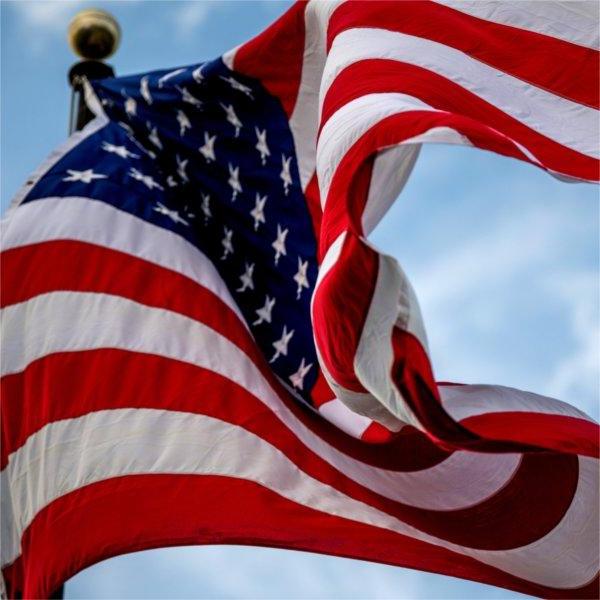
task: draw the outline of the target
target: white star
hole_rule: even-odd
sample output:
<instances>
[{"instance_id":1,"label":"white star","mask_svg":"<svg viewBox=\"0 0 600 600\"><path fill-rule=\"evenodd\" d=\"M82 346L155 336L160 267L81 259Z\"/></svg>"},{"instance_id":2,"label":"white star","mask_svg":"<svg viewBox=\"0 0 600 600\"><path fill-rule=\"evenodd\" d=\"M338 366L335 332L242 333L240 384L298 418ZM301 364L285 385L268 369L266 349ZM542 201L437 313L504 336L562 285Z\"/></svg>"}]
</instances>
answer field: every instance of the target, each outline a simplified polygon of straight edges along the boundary
<instances>
[{"instance_id":1,"label":"white star","mask_svg":"<svg viewBox=\"0 0 600 600\"><path fill-rule=\"evenodd\" d=\"M266 296L265 303L263 307L256 310L256 312L259 318L252 325L258 325L264 322L271 323L272 315L272 310L276 301L275 297L271 299L267 294Z\"/></svg>"},{"instance_id":2,"label":"white star","mask_svg":"<svg viewBox=\"0 0 600 600\"><path fill-rule=\"evenodd\" d=\"M255 263L249 264L246 261L245 266L245 272L239 277L242 283L241 287L236 290L238 292L243 292L247 289L254 289L253 274Z\"/></svg>"},{"instance_id":3,"label":"white star","mask_svg":"<svg viewBox=\"0 0 600 600\"><path fill-rule=\"evenodd\" d=\"M281 338L272 344L276 351L269 363L273 363L280 355L286 356L287 354L288 345L294 333L294 329L288 332L285 324L284 326Z\"/></svg>"},{"instance_id":4,"label":"white star","mask_svg":"<svg viewBox=\"0 0 600 600\"><path fill-rule=\"evenodd\" d=\"M118 124L127 132L129 140L133 143L142 151L153 159L156 159L156 154L153 152L147 149L138 141L134 135L133 129L127 124L123 122L119 121ZM147 123L148 128L150 123Z\"/></svg>"},{"instance_id":5,"label":"white star","mask_svg":"<svg viewBox=\"0 0 600 600\"><path fill-rule=\"evenodd\" d=\"M145 175L135 168L131 168L128 175L136 180L141 182L145 185L150 189L156 188L160 190L164 190L164 188L159 184L149 175Z\"/></svg>"},{"instance_id":6,"label":"white star","mask_svg":"<svg viewBox=\"0 0 600 600\"><path fill-rule=\"evenodd\" d=\"M186 70L185 68L180 68L166 74L160 78L159 77L158 84L158 88L162 88L165 82L171 78L176 76Z\"/></svg>"},{"instance_id":7,"label":"white star","mask_svg":"<svg viewBox=\"0 0 600 600\"><path fill-rule=\"evenodd\" d=\"M155 152L152 151L147 149L140 144L135 144L137 145L141 148L140 149L144 151L148 156L154 160L157 156Z\"/></svg>"},{"instance_id":8,"label":"white star","mask_svg":"<svg viewBox=\"0 0 600 600\"><path fill-rule=\"evenodd\" d=\"M150 123L147 123L147 126L150 131L148 138L151 143L158 148L161 149L163 148L162 143L158 135L157 128L155 127L151 127Z\"/></svg>"},{"instance_id":9,"label":"white star","mask_svg":"<svg viewBox=\"0 0 600 600\"><path fill-rule=\"evenodd\" d=\"M255 206L250 213L254 220L254 230L256 231L258 228L260 223L265 223L264 207L267 200L268 196L266 195L262 197L257 193L256 194Z\"/></svg>"},{"instance_id":10,"label":"white star","mask_svg":"<svg viewBox=\"0 0 600 600\"><path fill-rule=\"evenodd\" d=\"M228 182L233 191L232 196L232 201L235 201L238 194L242 192L242 188L241 184L239 180L239 166L234 168L229 162L228 167L230 176Z\"/></svg>"},{"instance_id":11,"label":"white star","mask_svg":"<svg viewBox=\"0 0 600 600\"><path fill-rule=\"evenodd\" d=\"M186 129L191 129L191 123L188 117L180 108L177 112L177 120L180 126L180 136L184 136Z\"/></svg>"},{"instance_id":12,"label":"white star","mask_svg":"<svg viewBox=\"0 0 600 600\"><path fill-rule=\"evenodd\" d=\"M261 156L261 161L262 165L266 165L266 157L270 155L270 151L267 144L266 137L267 129L261 131L255 126L255 131L257 138L257 143L255 147L259 152Z\"/></svg>"},{"instance_id":13,"label":"white star","mask_svg":"<svg viewBox=\"0 0 600 600\"><path fill-rule=\"evenodd\" d=\"M210 208L210 194L205 194L201 192L202 200L201 209L204 215L205 219L205 226L212 215Z\"/></svg>"},{"instance_id":14,"label":"white star","mask_svg":"<svg viewBox=\"0 0 600 600\"><path fill-rule=\"evenodd\" d=\"M305 360L306 359L302 358L300 365L297 371L288 378L292 383L293 387L302 390L305 377L313 365L313 363L305 364Z\"/></svg>"},{"instance_id":15,"label":"white star","mask_svg":"<svg viewBox=\"0 0 600 600\"><path fill-rule=\"evenodd\" d=\"M178 86L175 87L181 92L183 101L188 103L192 105L197 108L202 108L202 102L191 94L186 87L181 88Z\"/></svg>"},{"instance_id":16,"label":"white star","mask_svg":"<svg viewBox=\"0 0 600 600\"><path fill-rule=\"evenodd\" d=\"M149 85L149 76L144 76L140 81L140 93L148 105L150 105L154 102L150 92Z\"/></svg>"},{"instance_id":17,"label":"white star","mask_svg":"<svg viewBox=\"0 0 600 600\"><path fill-rule=\"evenodd\" d=\"M220 76L221 79L229 83L232 88L243 93L252 99L253 99L252 90L251 88L241 83L237 80L231 76L228 77Z\"/></svg>"},{"instance_id":18,"label":"white star","mask_svg":"<svg viewBox=\"0 0 600 600\"><path fill-rule=\"evenodd\" d=\"M119 156L124 159L130 158L134 158L138 159L140 156L131 152L124 146L118 146L103 140L101 148L109 153L113 153Z\"/></svg>"},{"instance_id":19,"label":"white star","mask_svg":"<svg viewBox=\"0 0 600 600\"><path fill-rule=\"evenodd\" d=\"M300 257L298 257L298 270L293 279L297 284L297 299L299 299L301 295L303 288L309 288L307 276L308 261L302 261Z\"/></svg>"},{"instance_id":20,"label":"white star","mask_svg":"<svg viewBox=\"0 0 600 600\"><path fill-rule=\"evenodd\" d=\"M80 182L88 184L92 182L92 180L99 179L107 178L107 175L96 173L92 169L88 169L83 171L79 171L70 169L66 169L69 175L61 180L68 182Z\"/></svg>"},{"instance_id":21,"label":"white star","mask_svg":"<svg viewBox=\"0 0 600 600\"><path fill-rule=\"evenodd\" d=\"M184 208L184 212L187 217L191 219L195 218L195 213L191 212L191 211L187 204L186 204Z\"/></svg>"},{"instance_id":22,"label":"white star","mask_svg":"<svg viewBox=\"0 0 600 600\"><path fill-rule=\"evenodd\" d=\"M126 114L130 117L136 116L137 110L137 104L135 99L131 97L127 96L124 90L122 90L122 94L125 99L125 103L124 103Z\"/></svg>"},{"instance_id":23,"label":"white star","mask_svg":"<svg viewBox=\"0 0 600 600\"><path fill-rule=\"evenodd\" d=\"M127 135L133 136L134 132L130 125L124 122L120 121L118 123L119 127L120 126L129 134Z\"/></svg>"},{"instance_id":24,"label":"white star","mask_svg":"<svg viewBox=\"0 0 600 600\"><path fill-rule=\"evenodd\" d=\"M221 106L227 114L227 121L235 127L235 137L238 137L240 130L243 125L235 113L233 105L225 105L221 102Z\"/></svg>"},{"instance_id":25,"label":"white star","mask_svg":"<svg viewBox=\"0 0 600 600\"><path fill-rule=\"evenodd\" d=\"M177 223L181 223L189 227L189 223L181 217L177 211L168 209L164 204L158 202L153 208L153 210L159 213L169 217L173 222Z\"/></svg>"},{"instance_id":26,"label":"white star","mask_svg":"<svg viewBox=\"0 0 600 600\"><path fill-rule=\"evenodd\" d=\"M230 253L231 255L234 251L232 240L233 231L224 226L224 237L221 242L224 249L223 254L220 260L225 260Z\"/></svg>"},{"instance_id":27,"label":"white star","mask_svg":"<svg viewBox=\"0 0 600 600\"><path fill-rule=\"evenodd\" d=\"M187 175L186 170L189 159L181 160L179 156L180 155L176 155L176 159L178 167L177 172L179 176L183 182L188 183L189 179Z\"/></svg>"},{"instance_id":28,"label":"white star","mask_svg":"<svg viewBox=\"0 0 600 600\"><path fill-rule=\"evenodd\" d=\"M290 169L290 165L292 157L291 156L287 158L282 153L282 170L280 174L280 179L281 177L284 187L285 195L287 195L289 186L291 186L292 182L291 174Z\"/></svg>"},{"instance_id":29,"label":"white star","mask_svg":"<svg viewBox=\"0 0 600 600\"><path fill-rule=\"evenodd\" d=\"M281 255L286 255L286 248L285 243L287 235L289 230L286 227L283 231L278 223L277 228L277 238L272 244L273 249L276 251L275 258L275 264L276 266Z\"/></svg>"},{"instance_id":30,"label":"white star","mask_svg":"<svg viewBox=\"0 0 600 600\"><path fill-rule=\"evenodd\" d=\"M166 182L169 187L173 188L178 186L178 183L177 183L172 175L169 175L167 178Z\"/></svg>"},{"instance_id":31,"label":"white star","mask_svg":"<svg viewBox=\"0 0 600 600\"><path fill-rule=\"evenodd\" d=\"M204 76L202 71L204 66L205 65L200 65L199 67L195 69L192 73L193 80L200 84L202 84L204 80Z\"/></svg>"},{"instance_id":32,"label":"white star","mask_svg":"<svg viewBox=\"0 0 600 600\"><path fill-rule=\"evenodd\" d=\"M216 135L212 136L209 135L208 132L204 132L204 145L199 148L200 153L203 155L207 163L209 163L216 160L214 149L215 142L217 137Z\"/></svg>"}]
</instances>

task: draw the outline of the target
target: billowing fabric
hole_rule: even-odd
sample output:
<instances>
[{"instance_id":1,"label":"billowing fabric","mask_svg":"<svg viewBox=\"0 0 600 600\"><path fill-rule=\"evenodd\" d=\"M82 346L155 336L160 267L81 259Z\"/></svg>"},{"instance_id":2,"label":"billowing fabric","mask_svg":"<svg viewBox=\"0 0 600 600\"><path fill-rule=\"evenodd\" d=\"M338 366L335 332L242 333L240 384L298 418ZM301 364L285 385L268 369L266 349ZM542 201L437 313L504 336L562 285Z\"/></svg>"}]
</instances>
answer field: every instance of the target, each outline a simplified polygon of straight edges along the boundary
<instances>
[{"instance_id":1,"label":"billowing fabric","mask_svg":"<svg viewBox=\"0 0 600 600\"><path fill-rule=\"evenodd\" d=\"M501 386L437 384L416 295L398 263L366 240L403 188L423 142L467 144L532 163L565 180L598 181L598 6L590 2L312 2L296 4L264 33L216 60L187 67L101 81L87 87L87 101L97 118L52 155L18 194L2 226L2 333L1 564L8 596L44 597L85 566L121 553L169 545L224 543L269 545L371 560L458 576L544 597L595 597L598 593L598 425L585 414L561 401Z\"/></svg>"}]
</instances>

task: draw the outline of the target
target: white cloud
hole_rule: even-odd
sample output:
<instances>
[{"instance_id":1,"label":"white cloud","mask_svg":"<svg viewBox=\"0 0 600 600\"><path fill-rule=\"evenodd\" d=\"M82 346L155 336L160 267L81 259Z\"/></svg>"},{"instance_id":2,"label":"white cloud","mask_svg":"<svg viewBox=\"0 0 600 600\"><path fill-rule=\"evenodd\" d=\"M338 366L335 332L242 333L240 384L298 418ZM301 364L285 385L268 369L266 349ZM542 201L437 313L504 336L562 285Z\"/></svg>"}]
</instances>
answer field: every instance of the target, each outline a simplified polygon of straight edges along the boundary
<instances>
[{"instance_id":1,"label":"white cloud","mask_svg":"<svg viewBox=\"0 0 600 600\"><path fill-rule=\"evenodd\" d=\"M592 271L573 274L564 274L559 278L553 278L547 285L549 292L554 294L564 305L571 329L571 336L574 342L574 349L558 362L548 382L546 392L578 406L599 421L600 371L600 321L598 297L598 274Z\"/></svg>"},{"instance_id":2,"label":"white cloud","mask_svg":"<svg viewBox=\"0 0 600 600\"><path fill-rule=\"evenodd\" d=\"M205 546L201 547L180 547L135 553L99 563L69 581L66 587L66 598L199 598L280 599L378 599L411 600L435 598L513 598L522 596L509 591L447 577L384 565L301 552L233 546Z\"/></svg>"},{"instance_id":3,"label":"white cloud","mask_svg":"<svg viewBox=\"0 0 600 600\"><path fill-rule=\"evenodd\" d=\"M39 32L49 32L53 33L59 31L64 32L71 16L75 14L81 7L84 3L77 0L72 0L56 1L48 0L46 1L22 1L11 3L11 7L19 13L25 24L35 29Z\"/></svg>"},{"instance_id":4,"label":"white cloud","mask_svg":"<svg viewBox=\"0 0 600 600\"><path fill-rule=\"evenodd\" d=\"M412 280L423 310L434 369L439 380L503 384L545 394L574 404L598 419L598 398L600 325L598 288L598 211L595 195L589 187L559 183L532 169L486 154L443 148L430 154L415 171L412 183L378 229L375 241L383 250L397 257ZM444 188L444 181L453 181L452 187Z\"/></svg>"},{"instance_id":5,"label":"white cloud","mask_svg":"<svg viewBox=\"0 0 600 600\"><path fill-rule=\"evenodd\" d=\"M73 16L84 7L85 2L78 0L71 0L59 1L49 0L45 1L25 0L26 1L11 2L8 6L17 13L17 22L21 30L21 36L28 41L24 45L24 49L36 57L42 57L48 48L66 47L66 40L68 25Z\"/></svg>"},{"instance_id":6,"label":"white cloud","mask_svg":"<svg viewBox=\"0 0 600 600\"><path fill-rule=\"evenodd\" d=\"M207 0L195 0L191 1L180 1L172 4L172 16L175 28L175 34L182 37L187 37L194 33L200 34L199 28L205 23L212 11L219 6L219 3Z\"/></svg>"}]
</instances>

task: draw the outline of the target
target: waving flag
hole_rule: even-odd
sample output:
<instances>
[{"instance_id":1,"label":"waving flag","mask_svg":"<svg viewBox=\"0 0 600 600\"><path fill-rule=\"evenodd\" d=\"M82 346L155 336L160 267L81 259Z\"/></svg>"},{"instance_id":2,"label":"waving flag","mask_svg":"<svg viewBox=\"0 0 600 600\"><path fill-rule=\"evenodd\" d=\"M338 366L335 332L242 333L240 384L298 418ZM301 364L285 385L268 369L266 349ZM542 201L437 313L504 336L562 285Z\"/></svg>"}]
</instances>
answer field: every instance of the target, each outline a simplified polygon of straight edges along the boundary
<instances>
[{"instance_id":1,"label":"waving flag","mask_svg":"<svg viewBox=\"0 0 600 600\"><path fill-rule=\"evenodd\" d=\"M588 416L560 401L500 386L437 384L428 358L426 333L413 289L396 261L378 252L366 239L404 185L423 142L467 144L532 163L565 180L598 180L598 22L595 3L505 2L313 2L297 4L261 35L213 62L97 82L86 93L96 119L52 156L21 190L3 224L2 497L2 570L9 596L43 597L85 566L117 554L161 546L227 542L293 548L377 561L454 575L546 597L594 597L598 591L598 427Z\"/></svg>"}]
</instances>

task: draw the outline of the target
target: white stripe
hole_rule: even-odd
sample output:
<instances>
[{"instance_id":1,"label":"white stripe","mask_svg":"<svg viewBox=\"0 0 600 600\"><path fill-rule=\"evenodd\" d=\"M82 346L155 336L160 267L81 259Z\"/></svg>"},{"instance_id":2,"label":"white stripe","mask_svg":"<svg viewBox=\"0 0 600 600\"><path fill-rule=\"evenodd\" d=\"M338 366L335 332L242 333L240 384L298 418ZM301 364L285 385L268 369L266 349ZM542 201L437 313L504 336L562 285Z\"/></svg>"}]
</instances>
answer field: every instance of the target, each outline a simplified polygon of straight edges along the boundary
<instances>
[{"instance_id":1,"label":"white stripe","mask_svg":"<svg viewBox=\"0 0 600 600\"><path fill-rule=\"evenodd\" d=\"M319 267L317 277L315 284L315 290L312 295L310 304L311 312L311 318L313 309L315 297L315 293L321 282L336 263L341 253L347 232L343 231L331 244L327 250L325 255Z\"/></svg>"},{"instance_id":2,"label":"white stripe","mask_svg":"<svg viewBox=\"0 0 600 600\"><path fill-rule=\"evenodd\" d=\"M337 237L335 241L331 243L320 266L315 287L318 287L319 284L335 264L340 256L347 233L345 230Z\"/></svg>"},{"instance_id":3,"label":"white stripe","mask_svg":"<svg viewBox=\"0 0 600 600\"><path fill-rule=\"evenodd\" d=\"M2 246L4 250L54 240L75 240L106 247L134 256L186 276L212 292L236 313L247 329L247 324L224 282L211 261L196 247L180 236L166 229L154 225L106 203L88 198L72 197L54 197L28 202L13 212L10 219L3 219L0 223L2 234Z\"/></svg>"},{"instance_id":4,"label":"white stripe","mask_svg":"<svg viewBox=\"0 0 600 600\"><path fill-rule=\"evenodd\" d=\"M387 117L409 111L424 111L441 112L414 97L398 93L377 93L362 96L351 101L336 111L323 127L317 149L317 163L322 209L326 204L331 182L341 162L348 151L368 130ZM381 167L381 172L374 181L374 191L370 193L363 221L368 231L377 224L376 218L386 211L404 185L412 167L413 156L411 152L398 150L409 145L416 145L426 142L459 144L473 146L472 142L465 136L449 127L434 127L424 132L404 140L398 145L390 146L389 150L397 151L405 162L395 165L398 170L393 176L394 163L391 156ZM520 149L533 163L540 164L538 159L527 149L501 132L493 130ZM377 202L377 192L382 194L384 200L380 208Z\"/></svg>"},{"instance_id":5,"label":"white stripe","mask_svg":"<svg viewBox=\"0 0 600 600\"><path fill-rule=\"evenodd\" d=\"M488 497L504 485L518 467L519 455L497 456L464 452L455 453L450 458L430 469L408 473L396 473L367 465L340 452L325 442L302 424L284 404L270 386L254 363L238 347L206 325L174 312L145 306L124 298L109 295L73 292L53 292L4 309L2 317L4 342L2 368L4 374L19 372L32 361L53 353L108 348L114 348L162 356L211 370L237 383L261 401L308 447L336 468L366 487L394 500L424 508L447 510L472 505ZM463 480L466 473L469 478L467 483Z\"/></svg>"},{"instance_id":6,"label":"white stripe","mask_svg":"<svg viewBox=\"0 0 600 600\"><path fill-rule=\"evenodd\" d=\"M427 340L418 301L410 283L395 259L379 253L377 277L373 294L354 360L354 370L360 382L372 395L373 408L377 411L383 408L400 421L424 429L394 384L392 377L392 367L394 359L394 353L392 345L392 333L395 326L415 336L427 353Z\"/></svg>"},{"instance_id":7,"label":"white stripe","mask_svg":"<svg viewBox=\"0 0 600 600\"><path fill-rule=\"evenodd\" d=\"M398 197L408 179L420 151L420 144L414 144L398 146L382 150L378 153L373 166L367 201L362 216L362 224L364 237L368 236L381 220L389 208Z\"/></svg>"},{"instance_id":8,"label":"white stripe","mask_svg":"<svg viewBox=\"0 0 600 600\"><path fill-rule=\"evenodd\" d=\"M360 418L364 418L379 423L392 432L398 432L405 426L405 422L398 419L386 409L374 398L370 392L359 392L347 389L336 381L328 370L317 347L316 350L317 357L320 364L323 375L329 386L336 396L338 401L345 406L347 411L355 415ZM336 420L331 420L335 425L339 426ZM329 420L327 411L323 414ZM352 430L348 429L348 433L352 434Z\"/></svg>"},{"instance_id":9,"label":"white stripe","mask_svg":"<svg viewBox=\"0 0 600 600\"><path fill-rule=\"evenodd\" d=\"M318 101L321 79L326 58L326 50L325 46L328 22L333 11L341 4L340 0L331 1L311 0L305 7L305 44L300 82L297 99L291 116L289 120L289 124L294 140L302 189L305 190L315 171L315 153L319 118Z\"/></svg>"},{"instance_id":10,"label":"white stripe","mask_svg":"<svg viewBox=\"0 0 600 600\"><path fill-rule=\"evenodd\" d=\"M376 124L387 117L399 113L417 110L437 112L435 109L414 97L398 93L376 93L363 95L346 104L333 114L322 129L317 148L317 169L322 208L325 207L332 179L342 160L354 143Z\"/></svg>"},{"instance_id":11,"label":"white stripe","mask_svg":"<svg viewBox=\"0 0 600 600\"><path fill-rule=\"evenodd\" d=\"M439 127L434 127L419 135L403 140L402 144L433 143L473 146L472 142L464 135L456 130L445 126L437 126Z\"/></svg>"},{"instance_id":12,"label":"white stripe","mask_svg":"<svg viewBox=\"0 0 600 600\"><path fill-rule=\"evenodd\" d=\"M234 66L235 58L237 52L242 45L241 44L225 52L221 57L224 63L230 70L234 70Z\"/></svg>"},{"instance_id":13,"label":"white stripe","mask_svg":"<svg viewBox=\"0 0 600 600\"><path fill-rule=\"evenodd\" d=\"M348 411L356 415L361 419L366 418L370 421L376 421L392 431L399 431L406 424L386 409L369 393L363 393L350 390L339 384L329 372L319 351L317 340L315 338L315 346L318 360L325 379L341 403L343 403ZM337 262L342 251L347 232L343 231L329 247L320 267L315 287L315 292L319 287L321 282ZM330 419L327 411L323 413L326 418L352 435L353 429L341 427L334 418ZM314 292L311 301L311 315L316 294Z\"/></svg>"},{"instance_id":14,"label":"white stripe","mask_svg":"<svg viewBox=\"0 0 600 600\"><path fill-rule=\"evenodd\" d=\"M359 439L372 422L372 420L356 413L352 411L337 397L319 406L318 410L327 420L335 425L345 432L354 437Z\"/></svg>"},{"instance_id":15,"label":"white stripe","mask_svg":"<svg viewBox=\"0 0 600 600\"><path fill-rule=\"evenodd\" d=\"M539 584L560 589L580 587L590 582L598 573L599 556L598 535L598 484L598 461L587 457L579 457L579 474L577 487L572 503L560 523L543 538L526 546L507 551L466 551L470 556L520 577L527 579Z\"/></svg>"},{"instance_id":16,"label":"white stripe","mask_svg":"<svg viewBox=\"0 0 600 600\"><path fill-rule=\"evenodd\" d=\"M569 1L563 2L532 0L506 0L498 1L476 0L435 0L439 3L466 14L493 22L539 33L560 39L564 41L595 49L599 48L598 3L593 1Z\"/></svg>"},{"instance_id":17,"label":"white stripe","mask_svg":"<svg viewBox=\"0 0 600 600\"><path fill-rule=\"evenodd\" d=\"M84 78L83 82L84 92L84 99L87 106L95 116L95 121L104 122L108 123L109 119L105 112L101 102L89 80ZM84 131L88 128L89 124L84 127Z\"/></svg>"},{"instance_id":18,"label":"white stripe","mask_svg":"<svg viewBox=\"0 0 600 600\"><path fill-rule=\"evenodd\" d=\"M10 502L19 509L15 522L17 540L39 511L57 498L92 483L120 476L149 473L230 476L256 482L288 499L311 508L413 537L463 553L527 579L561 588L574 587L585 583L595 574L596 534L592 505L597 477L594 463L582 461L577 495L563 522L569 529L559 526L543 539L525 548L496 552L467 549L426 534L362 502L356 501L332 487L316 480L302 471L280 451L261 438L237 426L203 415L148 409L121 409L95 412L82 417L54 422L35 433L19 451L11 456L6 471L11 493L2 495L2 503ZM2 549L2 564L11 563L19 554L19 547L4 543ZM565 533L573 536L565 553Z\"/></svg>"},{"instance_id":19,"label":"white stripe","mask_svg":"<svg viewBox=\"0 0 600 600\"><path fill-rule=\"evenodd\" d=\"M0 490L2 490L2 494L0 494L0 567L15 560L20 555L20 540L23 530L21 526L21 511L24 509L22 505L14 506L14 500L15 490L12 489L10 478L10 463L0 473ZM37 510L46 505L43 502ZM0 598L4 599L9 596L3 595Z\"/></svg>"},{"instance_id":20,"label":"white stripe","mask_svg":"<svg viewBox=\"0 0 600 600\"><path fill-rule=\"evenodd\" d=\"M346 30L336 37L329 54L323 77L320 98L322 103L329 88L341 70L356 62L368 59L384 59L401 61L419 66L434 72L456 83L537 132L563 145L588 156L598 158L600 154L597 141L599 136L598 111L551 93L476 60L462 52L440 43L392 31L365 28Z\"/></svg>"},{"instance_id":21,"label":"white stripe","mask_svg":"<svg viewBox=\"0 0 600 600\"><path fill-rule=\"evenodd\" d=\"M238 426L204 415L148 409L120 409L94 412L79 418L68 419L49 424L29 438L24 446L10 457L9 465L3 473L11 491L13 505L19 509L14 522L16 530L12 537L3 539L2 550L2 564L11 563L19 554L19 546L9 542L19 538L38 512L54 500L86 485L115 477L136 474L224 475L257 482L285 497L312 508L335 514L340 510L357 515L361 521L369 521L369 513L376 513L390 523L394 520L360 502L354 501L328 485L318 482L303 472L280 451L259 437ZM12 501L9 494L2 494L3 517L7 516L3 508Z\"/></svg>"},{"instance_id":22,"label":"white stripe","mask_svg":"<svg viewBox=\"0 0 600 600\"><path fill-rule=\"evenodd\" d=\"M473 146L474 145L467 137L456 130L449 127L440 126L442 127L434 127L418 135L402 141L402 145L422 143L438 143ZM488 126L488 128L507 140L525 155L530 161L539 166L543 166L539 159L527 148L503 133ZM568 181L578 180L571 176L561 176ZM548 169L551 175L554 173Z\"/></svg>"},{"instance_id":23,"label":"white stripe","mask_svg":"<svg viewBox=\"0 0 600 600\"><path fill-rule=\"evenodd\" d=\"M444 407L454 420L459 421L470 417L489 413L508 412L531 412L541 414L567 416L586 420L594 422L592 418L576 408L562 401L525 391L498 385L440 385L439 390Z\"/></svg>"}]
</instances>

